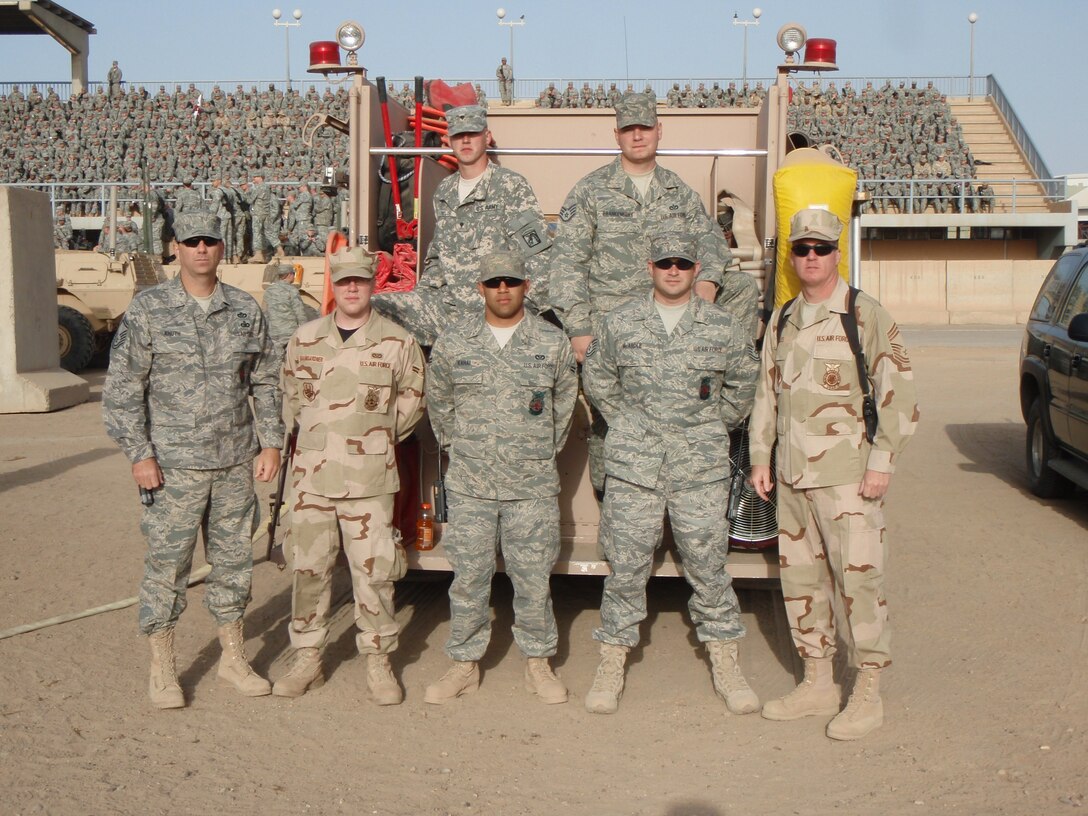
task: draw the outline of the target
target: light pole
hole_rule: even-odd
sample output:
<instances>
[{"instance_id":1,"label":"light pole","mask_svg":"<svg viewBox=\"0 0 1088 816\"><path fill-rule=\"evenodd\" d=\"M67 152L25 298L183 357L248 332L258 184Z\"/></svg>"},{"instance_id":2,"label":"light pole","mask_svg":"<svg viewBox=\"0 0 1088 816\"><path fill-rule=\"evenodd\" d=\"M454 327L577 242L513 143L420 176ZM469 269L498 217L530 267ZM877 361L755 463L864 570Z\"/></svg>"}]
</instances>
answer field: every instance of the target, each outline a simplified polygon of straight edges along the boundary
<instances>
[{"instance_id":1,"label":"light pole","mask_svg":"<svg viewBox=\"0 0 1088 816\"><path fill-rule=\"evenodd\" d=\"M739 19L739 14L735 12L733 16L733 26L744 26L742 81L747 82L748 39L748 30L749 26L759 26L758 18L762 15L762 10L757 7L752 12L754 19L750 20L743 20Z\"/></svg>"},{"instance_id":2,"label":"light pole","mask_svg":"<svg viewBox=\"0 0 1088 816\"><path fill-rule=\"evenodd\" d=\"M980 17L976 12L971 12L967 18L970 25L970 52L969 65L969 100L973 99L974 60L974 26Z\"/></svg>"},{"instance_id":3,"label":"light pole","mask_svg":"<svg viewBox=\"0 0 1088 816\"><path fill-rule=\"evenodd\" d=\"M505 21L506 9L499 7L496 12L498 19L498 25L510 27L510 52L509 61L512 71L514 64L514 26L525 26L525 17L523 13L518 20Z\"/></svg>"},{"instance_id":4,"label":"light pole","mask_svg":"<svg viewBox=\"0 0 1088 816\"><path fill-rule=\"evenodd\" d=\"M295 23L288 20L281 22L282 12L278 7L272 10L275 26L283 27L285 31L285 51L286 73L286 88L289 92L291 88L290 61L289 52L289 29L292 27L301 27L301 21L302 13L299 9L295 9L292 13Z\"/></svg>"}]
</instances>

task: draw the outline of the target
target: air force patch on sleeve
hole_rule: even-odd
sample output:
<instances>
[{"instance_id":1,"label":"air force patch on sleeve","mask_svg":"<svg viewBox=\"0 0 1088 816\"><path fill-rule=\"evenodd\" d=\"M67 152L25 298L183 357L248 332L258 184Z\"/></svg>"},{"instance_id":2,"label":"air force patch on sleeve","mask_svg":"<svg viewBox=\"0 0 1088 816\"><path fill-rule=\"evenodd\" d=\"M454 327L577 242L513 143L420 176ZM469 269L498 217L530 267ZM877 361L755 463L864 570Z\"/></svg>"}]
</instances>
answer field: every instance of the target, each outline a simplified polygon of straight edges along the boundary
<instances>
[{"instance_id":1,"label":"air force patch on sleeve","mask_svg":"<svg viewBox=\"0 0 1088 816\"><path fill-rule=\"evenodd\" d=\"M577 211L577 205L572 203L561 208L558 215L563 222L568 222L573 218Z\"/></svg>"},{"instance_id":2,"label":"air force patch on sleeve","mask_svg":"<svg viewBox=\"0 0 1088 816\"><path fill-rule=\"evenodd\" d=\"M599 348L598 342L597 338L594 338L586 349L585 354L586 359L596 354Z\"/></svg>"}]
</instances>

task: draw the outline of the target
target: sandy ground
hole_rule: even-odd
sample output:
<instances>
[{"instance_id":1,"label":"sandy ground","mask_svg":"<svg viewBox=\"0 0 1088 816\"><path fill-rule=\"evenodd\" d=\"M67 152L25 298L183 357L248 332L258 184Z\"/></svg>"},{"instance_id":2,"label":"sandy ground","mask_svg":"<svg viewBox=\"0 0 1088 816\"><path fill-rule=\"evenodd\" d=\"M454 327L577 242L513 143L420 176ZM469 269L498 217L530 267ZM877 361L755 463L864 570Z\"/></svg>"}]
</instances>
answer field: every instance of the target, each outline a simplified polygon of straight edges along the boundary
<instances>
[{"instance_id":1,"label":"sandy ground","mask_svg":"<svg viewBox=\"0 0 1088 816\"><path fill-rule=\"evenodd\" d=\"M509 587L504 577L496 580L496 631L480 691L443 708L423 706L423 687L443 671L448 615L443 577L402 584L398 595L406 629L394 662L408 693L404 706L380 709L369 703L346 609L338 613L327 659L327 686L298 700L244 699L215 681L218 644L198 586L178 631L181 677L190 705L184 711L156 712L146 702L147 644L137 635L133 608L0 641L0 811L6 814L310 813L437 814L596 814L697 815L867 813L1050 814L1088 805L1088 649L1088 506L1083 492L1065 503L1040 502L1027 492L1022 469L1024 428L1016 397L1017 331L908 331L921 394L923 422L895 477L888 508L893 553L889 589L896 663L885 675L886 726L860 743L835 743L824 738L822 718L784 724L730 715L712 693L707 664L686 618L687 585L676 579L655 579L642 646L634 653L620 712L612 717L588 715L580 705L597 663L590 633L597 620L600 579L560 578L553 584L562 640L557 665L574 693L570 705L543 707L522 690L522 663L509 635ZM101 373L90 373L95 401L57 414L5 416L0 426L0 630L135 595L143 554L137 494L125 461L104 434L100 419ZM749 633L741 652L749 681L765 699L791 689L796 670L774 587L748 586L740 594ZM247 622L250 654L258 670L276 677L285 671L288 576L260 563Z\"/></svg>"}]
</instances>

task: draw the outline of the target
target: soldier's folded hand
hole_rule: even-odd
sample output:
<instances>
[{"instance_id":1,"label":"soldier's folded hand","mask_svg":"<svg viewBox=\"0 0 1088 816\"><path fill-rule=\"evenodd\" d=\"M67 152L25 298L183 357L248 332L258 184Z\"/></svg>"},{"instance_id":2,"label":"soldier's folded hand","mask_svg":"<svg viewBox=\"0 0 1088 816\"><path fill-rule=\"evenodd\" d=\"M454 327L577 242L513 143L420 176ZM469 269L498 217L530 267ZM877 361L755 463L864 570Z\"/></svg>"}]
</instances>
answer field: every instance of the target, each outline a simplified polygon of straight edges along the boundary
<instances>
[{"instance_id":1,"label":"soldier's folded hand","mask_svg":"<svg viewBox=\"0 0 1088 816\"><path fill-rule=\"evenodd\" d=\"M134 479L140 488L151 490L155 490L162 486L163 482L162 472L155 457L151 457L137 462L132 465L132 472Z\"/></svg>"}]
</instances>

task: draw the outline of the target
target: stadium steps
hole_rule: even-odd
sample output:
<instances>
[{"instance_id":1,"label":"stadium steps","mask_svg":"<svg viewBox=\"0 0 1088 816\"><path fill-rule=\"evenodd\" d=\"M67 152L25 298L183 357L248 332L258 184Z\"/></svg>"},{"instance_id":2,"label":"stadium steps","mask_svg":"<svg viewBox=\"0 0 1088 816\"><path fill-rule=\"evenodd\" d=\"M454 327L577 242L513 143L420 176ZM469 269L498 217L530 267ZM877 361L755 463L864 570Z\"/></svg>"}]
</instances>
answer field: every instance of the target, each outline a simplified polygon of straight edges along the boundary
<instances>
[{"instance_id":1,"label":"stadium steps","mask_svg":"<svg viewBox=\"0 0 1088 816\"><path fill-rule=\"evenodd\" d=\"M972 99L950 99L949 104L953 115L962 128L963 135L976 161L976 175L980 181L988 181L994 187L997 209L1008 210L1014 190L1008 179L1025 180L1035 178L1035 173L1027 162L1004 120L988 97ZM1051 208L1045 203L1042 186L1037 184L1016 184L1017 212L1048 212ZM1000 183L997 179L1007 180Z\"/></svg>"}]
</instances>

